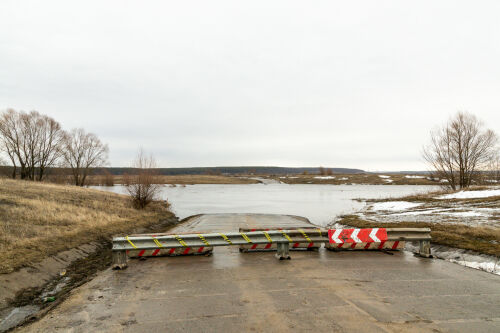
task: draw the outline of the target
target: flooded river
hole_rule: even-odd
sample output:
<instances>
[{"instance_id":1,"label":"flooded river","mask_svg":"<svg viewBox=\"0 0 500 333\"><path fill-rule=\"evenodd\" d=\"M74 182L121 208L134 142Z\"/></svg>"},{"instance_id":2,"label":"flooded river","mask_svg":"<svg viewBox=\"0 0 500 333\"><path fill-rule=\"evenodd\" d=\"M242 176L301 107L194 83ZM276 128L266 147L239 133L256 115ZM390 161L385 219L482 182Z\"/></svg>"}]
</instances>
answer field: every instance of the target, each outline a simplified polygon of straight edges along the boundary
<instances>
[{"instance_id":1,"label":"flooded river","mask_svg":"<svg viewBox=\"0 0 500 333\"><path fill-rule=\"evenodd\" d=\"M392 197L398 197L411 194L427 192L439 188L434 186L396 185L308 185L300 184L294 185L282 184L206 185L171 186L167 185L162 189L161 198L169 201L175 214L181 219L192 215L206 213L263 213L296 215L306 217L313 223L320 226L325 226L334 221L337 216L357 211L363 207L364 203L354 200L358 198L369 199ZM117 185L112 187L95 186L91 188L126 194L125 187Z\"/></svg>"}]
</instances>

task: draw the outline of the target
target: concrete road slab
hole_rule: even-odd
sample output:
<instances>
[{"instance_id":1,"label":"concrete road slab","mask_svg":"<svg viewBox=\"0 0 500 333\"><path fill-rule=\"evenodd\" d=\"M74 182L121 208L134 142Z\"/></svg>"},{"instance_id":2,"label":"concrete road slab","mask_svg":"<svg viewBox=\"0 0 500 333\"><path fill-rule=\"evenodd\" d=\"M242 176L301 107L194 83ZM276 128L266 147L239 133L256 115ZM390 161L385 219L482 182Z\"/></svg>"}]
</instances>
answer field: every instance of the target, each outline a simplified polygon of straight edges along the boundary
<instances>
[{"instance_id":1,"label":"concrete road slab","mask_svg":"<svg viewBox=\"0 0 500 333\"><path fill-rule=\"evenodd\" d=\"M151 258L145 261L131 260L129 268L123 271L106 270L91 281L73 291L70 297L39 321L17 330L23 332L229 332L237 331L252 332L454 332L500 331L500 277L440 260L424 259L407 252L396 252L392 255L374 251L330 252L323 249L317 252L302 251L292 252L292 260L277 261L272 253L239 253L236 247L215 248L213 257L198 257ZM307 220L286 216L231 214L199 216L176 228L176 232L195 231L234 231L241 227L309 227Z\"/></svg>"}]
</instances>

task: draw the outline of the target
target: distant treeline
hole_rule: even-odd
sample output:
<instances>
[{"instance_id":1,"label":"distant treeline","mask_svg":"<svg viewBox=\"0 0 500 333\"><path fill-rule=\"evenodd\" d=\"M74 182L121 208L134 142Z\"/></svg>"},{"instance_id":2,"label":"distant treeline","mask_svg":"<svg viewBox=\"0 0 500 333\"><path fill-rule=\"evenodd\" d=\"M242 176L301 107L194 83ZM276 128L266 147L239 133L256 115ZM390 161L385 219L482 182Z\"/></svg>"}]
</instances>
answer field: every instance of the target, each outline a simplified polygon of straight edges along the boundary
<instances>
[{"instance_id":1,"label":"distant treeline","mask_svg":"<svg viewBox=\"0 0 500 333\"><path fill-rule=\"evenodd\" d=\"M298 168L288 167L262 167L243 166L239 167L203 167L181 168L160 168L156 169L160 175L191 175L214 174L212 175L225 174L231 175L240 174L270 175L273 174L277 175L280 174L298 174L306 172L312 174L320 173L320 168L304 168L296 167ZM97 172L99 173L104 172L104 169L114 175L130 174L134 174L135 172L134 168L125 168L111 167L109 168L103 168ZM335 173L364 173L364 171L360 169L340 168L329 168Z\"/></svg>"},{"instance_id":2,"label":"distant treeline","mask_svg":"<svg viewBox=\"0 0 500 333\"><path fill-rule=\"evenodd\" d=\"M309 174L321 174L320 167L262 167L243 166L241 167L203 167L181 168L159 168L155 170L161 175L232 175L243 174L247 175L251 174L258 175L273 175L296 174L308 173ZM137 170L133 168L117 167L110 167L106 168L97 168L93 170L92 174L97 175L109 174L116 175L120 175L127 174L132 175L137 173ZM363 173L366 172L360 169L340 168L327 168L334 173L351 174ZM65 168L51 168L46 172L51 175L69 174L72 170ZM0 172L8 175L12 167L6 166L0 168Z\"/></svg>"}]
</instances>

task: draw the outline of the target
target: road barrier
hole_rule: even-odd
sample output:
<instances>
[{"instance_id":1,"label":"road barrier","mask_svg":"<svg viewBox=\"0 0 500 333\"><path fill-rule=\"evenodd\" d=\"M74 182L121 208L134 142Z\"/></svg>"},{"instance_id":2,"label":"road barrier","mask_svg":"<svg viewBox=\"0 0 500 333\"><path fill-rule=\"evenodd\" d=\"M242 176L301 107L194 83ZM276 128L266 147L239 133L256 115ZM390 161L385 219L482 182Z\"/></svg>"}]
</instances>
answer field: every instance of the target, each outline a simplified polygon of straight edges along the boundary
<instances>
[{"instance_id":1,"label":"road barrier","mask_svg":"<svg viewBox=\"0 0 500 333\"><path fill-rule=\"evenodd\" d=\"M220 233L161 235L136 235L113 238L113 268L121 269L127 267L128 253L134 255L141 253L141 256L151 255L156 252L155 256L161 253L163 254L171 252L180 255L196 252L200 249L210 249L216 246L238 246L243 245L252 246L256 244L271 245L276 245L277 252L276 256L280 259L290 259L289 253L290 245L297 243L317 244L326 243L329 250L360 249L383 249L392 242L391 249L397 242L396 249L403 241L420 241L420 249L419 254L424 257L430 257L430 243L431 237L429 228L394 228L388 229L372 228L370 229L333 229L329 230L317 229L279 230L240 232Z\"/></svg>"},{"instance_id":2,"label":"road barrier","mask_svg":"<svg viewBox=\"0 0 500 333\"><path fill-rule=\"evenodd\" d=\"M156 257L169 256L200 255L210 255L213 251L213 247L204 245L205 246L194 247L172 248L166 248L160 247L161 243L158 241L154 243L158 246L156 249L142 249L126 250L126 253L129 258ZM152 237L154 242L157 237L173 235L170 233L157 233L155 234L139 234L129 235L128 237L133 239L135 237ZM182 232L181 234L177 234L181 237L183 236Z\"/></svg>"},{"instance_id":3,"label":"road barrier","mask_svg":"<svg viewBox=\"0 0 500 333\"><path fill-rule=\"evenodd\" d=\"M246 244L240 245L239 250L241 252L249 252L268 251L277 250L277 243L268 243L266 244ZM306 242L298 242L290 243L289 250L313 250L317 251L321 247L321 243L308 242L306 238ZM318 232L321 237L325 232L319 228L290 228L287 230L297 230L302 232L307 236ZM239 231L245 233L257 231L268 231L272 229L266 228L255 228L251 229L245 228L240 228Z\"/></svg>"},{"instance_id":4,"label":"road barrier","mask_svg":"<svg viewBox=\"0 0 500 333\"><path fill-rule=\"evenodd\" d=\"M415 231L415 229L396 229L374 228L369 228L367 229L335 229L329 230L329 237L330 241L324 246L329 250L369 250L380 250L385 249L396 250L404 248L405 244L405 240L409 240L408 237L412 236L408 233L402 235L404 240L399 240L397 233L401 233L408 232L408 230ZM392 239L389 239L388 232L387 230L392 230L391 235ZM417 234L417 231L413 236L420 237L420 230Z\"/></svg>"}]
</instances>

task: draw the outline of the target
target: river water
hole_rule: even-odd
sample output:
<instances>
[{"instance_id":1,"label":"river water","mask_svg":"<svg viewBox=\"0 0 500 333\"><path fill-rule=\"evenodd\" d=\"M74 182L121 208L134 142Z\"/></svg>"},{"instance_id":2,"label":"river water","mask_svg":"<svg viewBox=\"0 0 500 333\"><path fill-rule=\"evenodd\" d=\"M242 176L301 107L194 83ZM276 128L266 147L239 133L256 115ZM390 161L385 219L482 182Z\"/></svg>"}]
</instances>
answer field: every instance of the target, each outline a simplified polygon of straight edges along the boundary
<instances>
[{"instance_id":1,"label":"river water","mask_svg":"<svg viewBox=\"0 0 500 333\"><path fill-rule=\"evenodd\" d=\"M353 199L370 199L394 197L426 192L437 189L435 186L395 185L325 185L303 184L292 185L284 184L246 184L238 185L202 184L204 185L168 186L163 187L160 195L161 199L168 200L172 205L173 212L181 219L192 215L206 213L263 213L296 215L305 217L318 226L325 226L335 221L338 216L355 212L363 208L364 203ZM124 186L117 185L112 187L95 186L91 188L119 193L126 194Z\"/></svg>"}]
</instances>

